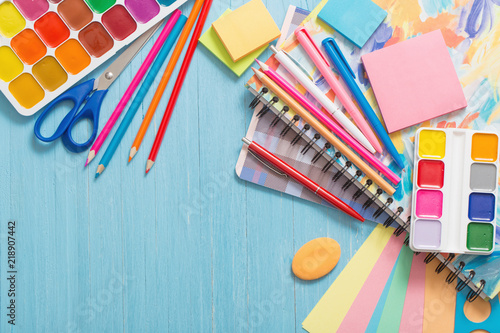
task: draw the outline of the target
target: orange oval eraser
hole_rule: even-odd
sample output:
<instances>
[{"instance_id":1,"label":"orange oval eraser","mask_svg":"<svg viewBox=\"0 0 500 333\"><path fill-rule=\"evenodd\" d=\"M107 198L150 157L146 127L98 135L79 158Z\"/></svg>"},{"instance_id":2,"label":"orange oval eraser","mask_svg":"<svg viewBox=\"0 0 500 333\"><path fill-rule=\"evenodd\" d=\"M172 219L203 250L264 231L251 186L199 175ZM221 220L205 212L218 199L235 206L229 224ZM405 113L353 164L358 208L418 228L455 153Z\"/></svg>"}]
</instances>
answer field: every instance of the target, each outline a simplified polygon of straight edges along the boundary
<instances>
[{"instance_id":1,"label":"orange oval eraser","mask_svg":"<svg viewBox=\"0 0 500 333\"><path fill-rule=\"evenodd\" d=\"M292 262L292 272L299 278L305 280L312 280L317 279L326 275L334 268L340 259L341 249L338 242L330 238L323 237L312 240L302 246L296 253Z\"/></svg>"}]
</instances>

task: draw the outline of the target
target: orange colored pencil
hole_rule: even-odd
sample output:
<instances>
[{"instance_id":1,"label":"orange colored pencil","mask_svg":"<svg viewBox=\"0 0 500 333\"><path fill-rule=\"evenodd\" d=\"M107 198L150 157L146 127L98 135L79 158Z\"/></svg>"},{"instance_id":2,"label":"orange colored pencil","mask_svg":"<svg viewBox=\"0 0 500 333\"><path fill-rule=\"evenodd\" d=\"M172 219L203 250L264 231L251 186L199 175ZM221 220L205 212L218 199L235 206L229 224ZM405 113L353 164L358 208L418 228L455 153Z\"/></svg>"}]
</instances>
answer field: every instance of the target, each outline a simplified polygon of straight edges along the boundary
<instances>
[{"instance_id":1,"label":"orange colored pencil","mask_svg":"<svg viewBox=\"0 0 500 333\"><path fill-rule=\"evenodd\" d=\"M145 115L131 148L129 156L129 163L135 155L140 147L155 112L164 92L175 67L185 45L192 29L201 10L204 0L197 0L194 4L191 12L188 18L174 50L165 70L158 87L154 95L150 105Z\"/></svg>"}]
</instances>

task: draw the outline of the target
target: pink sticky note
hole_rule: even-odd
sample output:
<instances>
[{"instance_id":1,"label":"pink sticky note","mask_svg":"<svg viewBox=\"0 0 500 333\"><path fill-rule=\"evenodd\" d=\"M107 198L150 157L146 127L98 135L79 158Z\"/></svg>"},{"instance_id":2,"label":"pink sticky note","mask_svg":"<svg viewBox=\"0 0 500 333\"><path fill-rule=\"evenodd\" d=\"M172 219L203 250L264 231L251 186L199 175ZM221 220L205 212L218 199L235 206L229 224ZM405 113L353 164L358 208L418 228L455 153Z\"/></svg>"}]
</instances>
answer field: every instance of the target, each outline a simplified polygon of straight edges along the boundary
<instances>
[{"instance_id":1,"label":"pink sticky note","mask_svg":"<svg viewBox=\"0 0 500 333\"><path fill-rule=\"evenodd\" d=\"M440 29L432 32L419 36L362 56L363 62L388 131L391 133L422 122L467 107L467 102Z\"/></svg>"}]
</instances>

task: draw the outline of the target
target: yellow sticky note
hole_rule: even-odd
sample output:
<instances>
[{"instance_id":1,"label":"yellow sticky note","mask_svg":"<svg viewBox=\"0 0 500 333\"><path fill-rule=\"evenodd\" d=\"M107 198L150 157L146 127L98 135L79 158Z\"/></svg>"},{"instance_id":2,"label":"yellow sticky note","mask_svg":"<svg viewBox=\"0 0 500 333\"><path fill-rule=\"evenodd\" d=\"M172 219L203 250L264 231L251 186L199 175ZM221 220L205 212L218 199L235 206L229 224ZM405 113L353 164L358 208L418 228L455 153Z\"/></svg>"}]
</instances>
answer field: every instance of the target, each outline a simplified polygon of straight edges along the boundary
<instances>
[{"instance_id":1,"label":"yellow sticky note","mask_svg":"<svg viewBox=\"0 0 500 333\"><path fill-rule=\"evenodd\" d=\"M239 77L247 70L258 56L267 48L267 44L265 45L236 62L234 62L222 43L214 29L211 27L200 37L199 42L202 44L230 69ZM222 14L221 18L232 12L229 8Z\"/></svg>"},{"instance_id":2,"label":"yellow sticky note","mask_svg":"<svg viewBox=\"0 0 500 333\"><path fill-rule=\"evenodd\" d=\"M261 0L252 0L230 13L214 22L212 26L216 32L234 62L238 61L249 54L267 44L281 35L280 31L267 9Z\"/></svg>"}]
</instances>

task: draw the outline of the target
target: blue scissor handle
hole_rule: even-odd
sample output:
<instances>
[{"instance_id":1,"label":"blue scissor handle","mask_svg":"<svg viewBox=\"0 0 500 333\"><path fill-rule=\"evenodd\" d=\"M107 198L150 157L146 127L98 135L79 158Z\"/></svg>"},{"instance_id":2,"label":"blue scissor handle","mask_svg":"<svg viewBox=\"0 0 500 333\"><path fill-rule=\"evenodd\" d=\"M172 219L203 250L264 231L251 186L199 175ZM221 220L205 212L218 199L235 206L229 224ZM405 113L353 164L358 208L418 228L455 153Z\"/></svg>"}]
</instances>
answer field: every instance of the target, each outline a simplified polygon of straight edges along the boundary
<instances>
[{"instance_id":1,"label":"blue scissor handle","mask_svg":"<svg viewBox=\"0 0 500 333\"><path fill-rule=\"evenodd\" d=\"M76 115L70 123L67 129L62 136L62 141L66 148L72 152L77 153L82 152L86 150L91 146L94 141L97 134L98 126L99 115L102 103L105 96L108 90L96 90L92 95L87 101L85 105L81 111ZM78 122L84 119L91 119L93 126L92 133L89 139L84 143L79 143L75 142L72 136L72 130L74 125Z\"/></svg>"},{"instance_id":2,"label":"blue scissor handle","mask_svg":"<svg viewBox=\"0 0 500 333\"><path fill-rule=\"evenodd\" d=\"M90 79L70 89L52 101L42 112L35 124L34 131L37 138L45 142L51 142L62 136L69 126L82 104L93 89L94 83L94 79ZM47 116L54 108L57 103L67 100L73 101L74 106L63 119L52 136L48 137L44 137L41 133L41 125Z\"/></svg>"}]
</instances>

